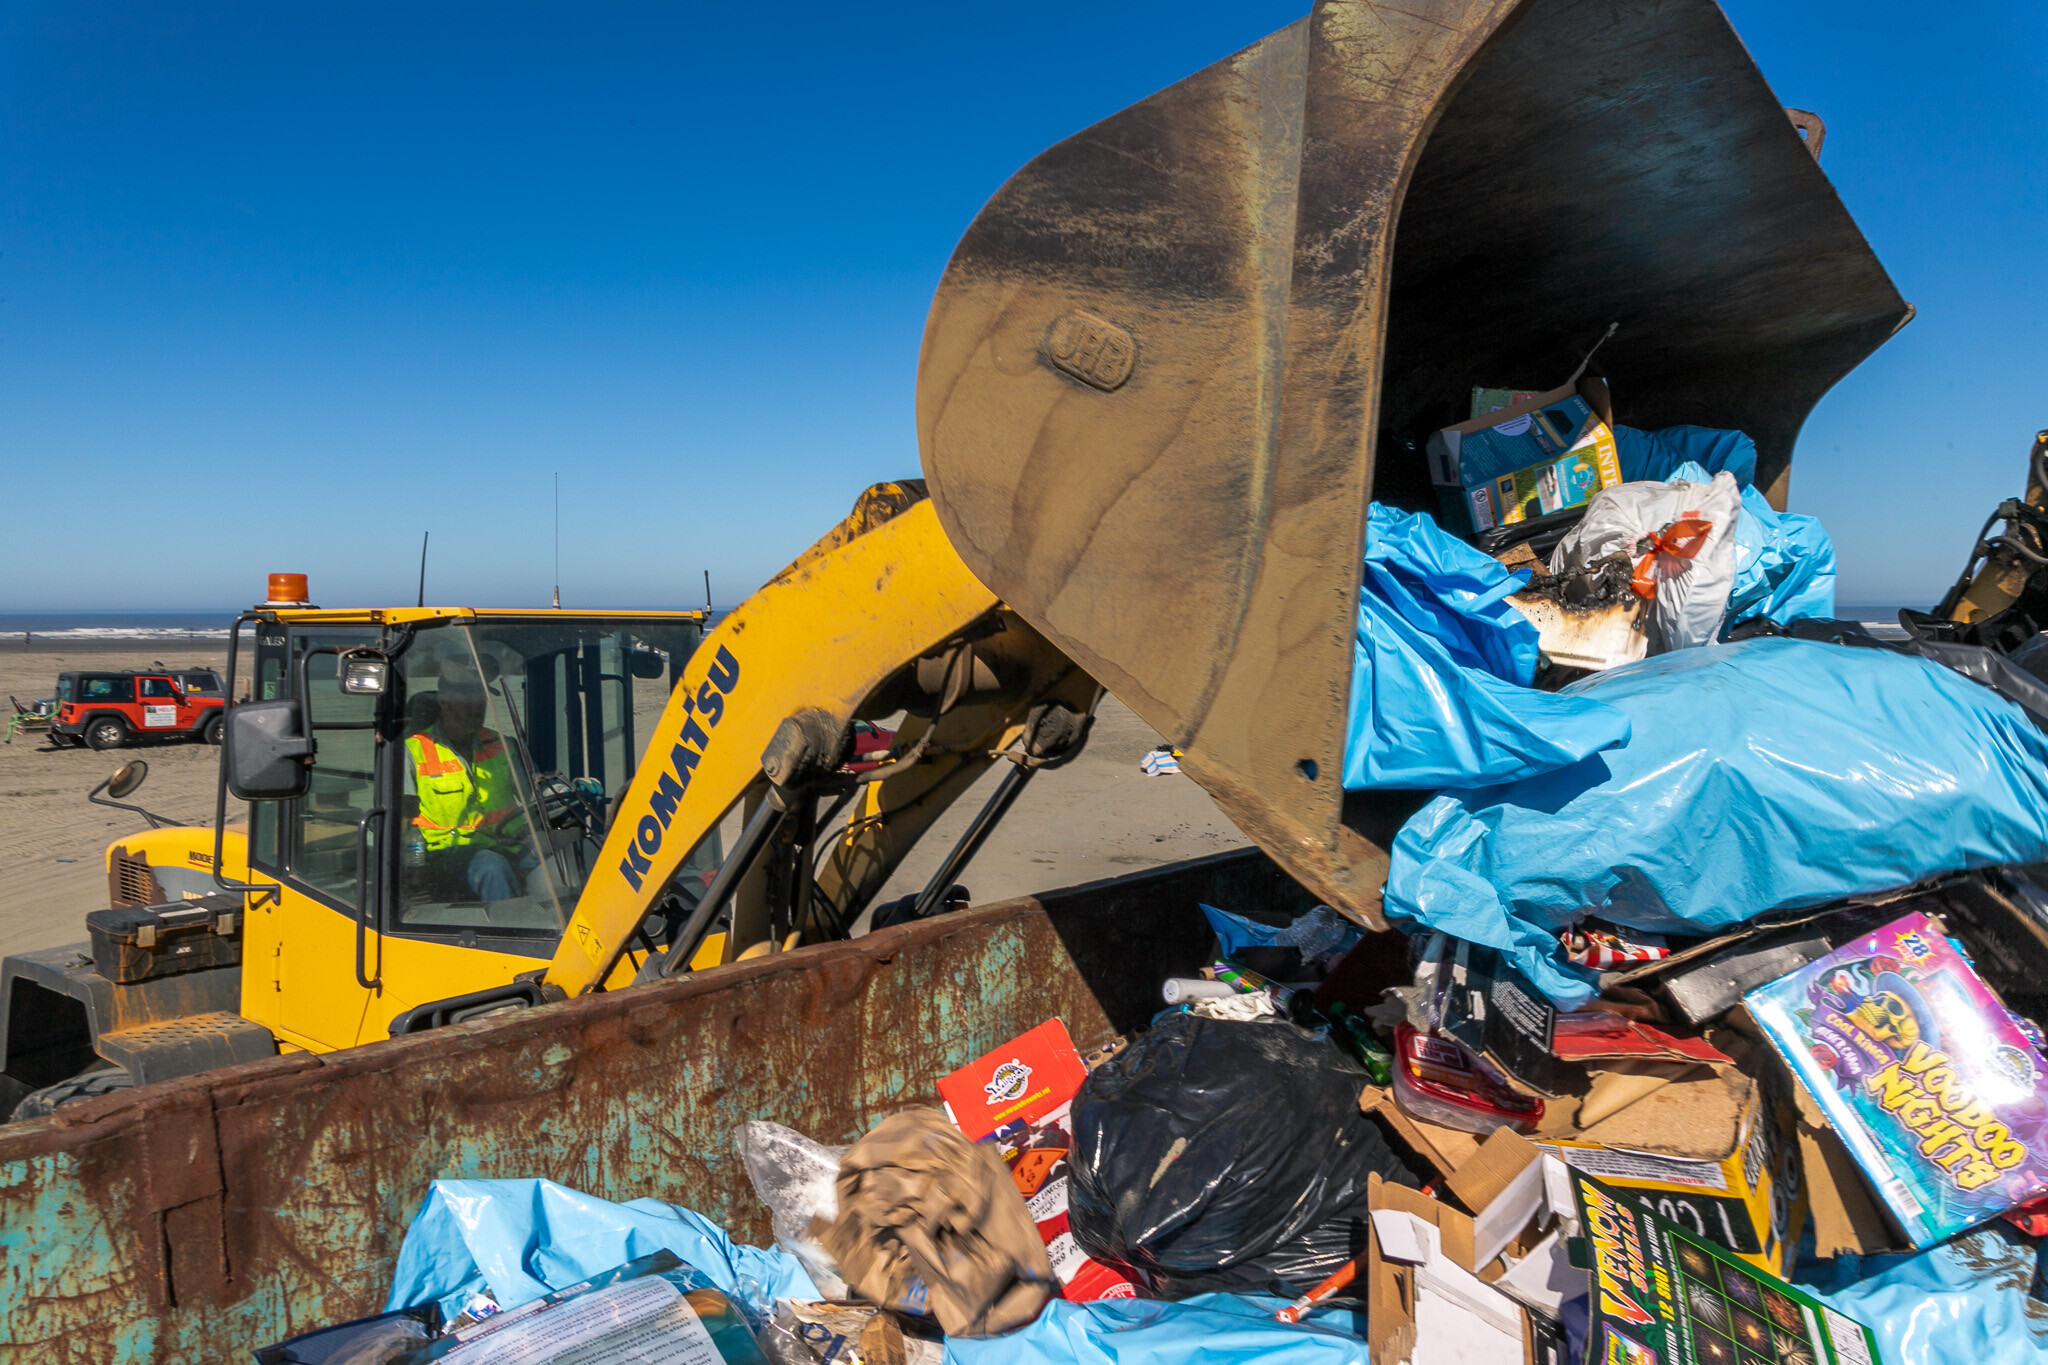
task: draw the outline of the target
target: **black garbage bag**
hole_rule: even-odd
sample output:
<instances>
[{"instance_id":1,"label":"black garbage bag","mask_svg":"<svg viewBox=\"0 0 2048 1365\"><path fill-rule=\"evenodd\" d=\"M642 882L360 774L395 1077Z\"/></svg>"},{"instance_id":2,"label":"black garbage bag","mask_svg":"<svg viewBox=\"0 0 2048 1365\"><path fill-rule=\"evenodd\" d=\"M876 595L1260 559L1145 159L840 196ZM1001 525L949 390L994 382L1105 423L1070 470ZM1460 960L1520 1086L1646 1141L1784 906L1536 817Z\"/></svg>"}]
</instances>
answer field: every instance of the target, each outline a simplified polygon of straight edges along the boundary
<instances>
[{"instance_id":1,"label":"black garbage bag","mask_svg":"<svg viewBox=\"0 0 2048 1365\"><path fill-rule=\"evenodd\" d=\"M1288 1296L1304 1293L1366 1247L1368 1175L1415 1188L1420 1183L1357 1101L1369 1078L1360 1066L1325 1039L1287 1022L1218 1022L1183 1012L1168 1017L1089 1076L1073 1103L1069 1198L1069 1228L1084 1251L1137 1269L1162 1297L1177 1298L1215 1290L1268 1290Z\"/></svg>"}]
</instances>

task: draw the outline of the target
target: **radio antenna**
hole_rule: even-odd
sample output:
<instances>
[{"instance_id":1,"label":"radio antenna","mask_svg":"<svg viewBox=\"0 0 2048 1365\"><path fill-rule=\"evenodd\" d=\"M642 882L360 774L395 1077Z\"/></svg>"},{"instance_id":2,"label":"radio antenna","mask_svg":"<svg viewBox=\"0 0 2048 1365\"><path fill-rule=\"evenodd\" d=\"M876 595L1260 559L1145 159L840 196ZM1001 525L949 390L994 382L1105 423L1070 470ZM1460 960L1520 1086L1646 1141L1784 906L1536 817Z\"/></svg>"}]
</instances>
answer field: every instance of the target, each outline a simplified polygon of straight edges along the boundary
<instances>
[{"instance_id":1,"label":"radio antenna","mask_svg":"<svg viewBox=\"0 0 2048 1365\"><path fill-rule=\"evenodd\" d=\"M422 548L419 577L418 598L416 605L423 608L424 604L424 584L427 560L428 542L431 532L423 532Z\"/></svg>"},{"instance_id":2,"label":"radio antenna","mask_svg":"<svg viewBox=\"0 0 2048 1365\"><path fill-rule=\"evenodd\" d=\"M704 581L706 605L705 609L707 616L712 612L712 596L708 568L704 571Z\"/></svg>"},{"instance_id":3,"label":"radio antenna","mask_svg":"<svg viewBox=\"0 0 2048 1365\"><path fill-rule=\"evenodd\" d=\"M560 572L559 567L559 472L554 473L554 578L553 607L557 610L561 608L559 585Z\"/></svg>"}]
</instances>

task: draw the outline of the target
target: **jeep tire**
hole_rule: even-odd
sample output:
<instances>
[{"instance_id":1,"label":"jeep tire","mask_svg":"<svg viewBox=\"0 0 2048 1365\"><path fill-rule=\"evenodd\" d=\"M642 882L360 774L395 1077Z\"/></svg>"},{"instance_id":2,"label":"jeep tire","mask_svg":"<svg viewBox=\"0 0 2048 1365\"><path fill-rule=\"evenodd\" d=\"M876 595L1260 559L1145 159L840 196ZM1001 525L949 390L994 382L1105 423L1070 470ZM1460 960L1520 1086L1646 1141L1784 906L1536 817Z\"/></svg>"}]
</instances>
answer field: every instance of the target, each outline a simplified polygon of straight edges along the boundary
<instances>
[{"instance_id":1,"label":"jeep tire","mask_svg":"<svg viewBox=\"0 0 2048 1365\"><path fill-rule=\"evenodd\" d=\"M217 710L199 726L198 737L203 743L216 746L221 744L224 725L222 713Z\"/></svg>"},{"instance_id":2,"label":"jeep tire","mask_svg":"<svg viewBox=\"0 0 2048 1365\"><path fill-rule=\"evenodd\" d=\"M85 742L92 750L109 750L123 747L129 741L129 729L122 720L114 716L99 716L88 722L84 731Z\"/></svg>"}]
</instances>

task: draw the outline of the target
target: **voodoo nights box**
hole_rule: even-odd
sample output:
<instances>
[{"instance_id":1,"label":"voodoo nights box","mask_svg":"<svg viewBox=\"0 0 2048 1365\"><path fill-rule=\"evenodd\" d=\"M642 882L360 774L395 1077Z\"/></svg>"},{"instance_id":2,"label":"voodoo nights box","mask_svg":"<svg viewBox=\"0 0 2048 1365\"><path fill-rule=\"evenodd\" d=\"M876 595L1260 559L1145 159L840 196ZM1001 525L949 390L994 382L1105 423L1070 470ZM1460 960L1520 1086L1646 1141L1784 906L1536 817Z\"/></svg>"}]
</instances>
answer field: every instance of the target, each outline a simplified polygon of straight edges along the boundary
<instances>
[{"instance_id":1,"label":"voodoo nights box","mask_svg":"<svg viewBox=\"0 0 2048 1365\"><path fill-rule=\"evenodd\" d=\"M2033 1027L2013 1017L1931 918L1917 913L1899 919L1744 997L1749 1010L1827 1117L1898 1224L1916 1247L1924 1247L2048 1192L2048 1079Z\"/></svg>"}]
</instances>

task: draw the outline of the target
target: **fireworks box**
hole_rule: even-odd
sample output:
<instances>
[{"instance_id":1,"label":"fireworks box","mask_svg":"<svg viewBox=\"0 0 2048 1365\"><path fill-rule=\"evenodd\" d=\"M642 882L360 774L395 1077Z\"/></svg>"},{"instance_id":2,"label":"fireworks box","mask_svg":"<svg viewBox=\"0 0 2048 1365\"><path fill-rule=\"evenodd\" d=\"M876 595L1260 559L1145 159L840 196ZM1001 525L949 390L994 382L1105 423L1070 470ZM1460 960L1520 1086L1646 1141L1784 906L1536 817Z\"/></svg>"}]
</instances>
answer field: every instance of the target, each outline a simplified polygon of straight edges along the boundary
<instances>
[{"instance_id":1,"label":"fireworks box","mask_svg":"<svg viewBox=\"0 0 2048 1365\"><path fill-rule=\"evenodd\" d=\"M1723 1365L1767 1361L1804 1365L1880 1365L1879 1345L1869 1329L1618 1190L1577 1170L1570 1178L1583 1236L1573 1243L1573 1262L1590 1272L1591 1293L1586 1360L1601 1365Z\"/></svg>"},{"instance_id":2,"label":"fireworks box","mask_svg":"<svg viewBox=\"0 0 2048 1365\"><path fill-rule=\"evenodd\" d=\"M1965 1228L2048 1193L2048 1076L2035 1034L2016 1019L1930 917L1917 912L1903 916L1744 996L1748 1009L1851 1154L1892 1218L1916 1248L1930 1246Z\"/></svg>"},{"instance_id":3,"label":"fireworks box","mask_svg":"<svg viewBox=\"0 0 2048 1365\"><path fill-rule=\"evenodd\" d=\"M996 1145L1036 1223L1065 1298L1072 1301L1139 1296L1131 1279L1081 1251L1068 1225L1068 1155L1072 1147L1070 1108L1088 1070L1060 1019L1052 1019L941 1079L937 1086L950 1118L968 1140Z\"/></svg>"}]
</instances>

